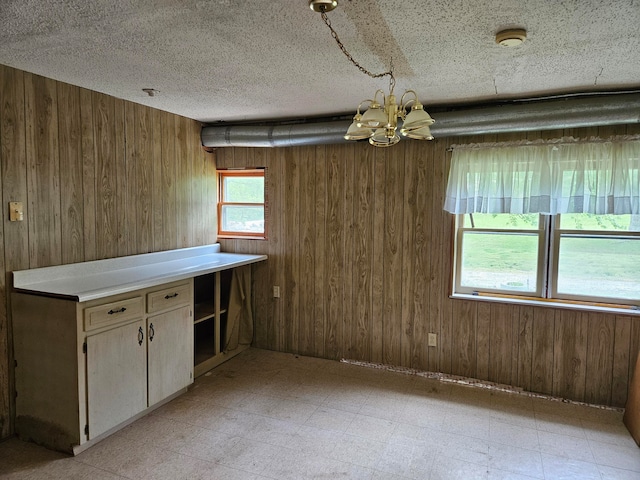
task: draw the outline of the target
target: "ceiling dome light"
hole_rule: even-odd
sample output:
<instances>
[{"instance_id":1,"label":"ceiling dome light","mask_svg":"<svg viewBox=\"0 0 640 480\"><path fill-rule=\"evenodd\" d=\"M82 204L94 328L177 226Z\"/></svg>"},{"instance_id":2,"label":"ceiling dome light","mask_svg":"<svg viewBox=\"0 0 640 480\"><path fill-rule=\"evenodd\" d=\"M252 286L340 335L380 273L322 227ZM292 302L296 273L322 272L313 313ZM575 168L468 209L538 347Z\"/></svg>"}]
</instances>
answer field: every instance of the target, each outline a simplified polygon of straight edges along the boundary
<instances>
[{"instance_id":1,"label":"ceiling dome light","mask_svg":"<svg viewBox=\"0 0 640 480\"><path fill-rule=\"evenodd\" d=\"M401 131L402 134L408 138L419 140L433 140L434 138L430 131L430 129L427 125L423 127L415 130L409 131Z\"/></svg>"},{"instance_id":2,"label":"ceiling dome light","mask_svg":"<svg viewBox=\"0 0 640 480\"><path fill-rule=\"evenodd\" d=\"M380 105L376 102L371 104L370 108L363 114L361 119L357 121L356 125L361 128L368 128L373 129L382 127L386 124L388 119Z\"/></svg>"},{"instance_id":3,"label":"ceiling dome light","mask_svg":"<svg viewBox=\"0 0 640 480\"><path fill-rule=\"evenodd\" d=\"M375 130L369 128L363 127L359 127L358 124L362 117L359 112L354 116L352 124L349 127L344 137L345 140L360 140L368 138L372 136Z\"/></svg>"},{"instance_id":4,"label":"ceiling dome light","mask_svg":"<svg viewBox=\"0 0 640 480\"><path fill-rule=\"evenodd\" d=\"M400 141L400 137L396 133L394 128L381 128L376 130L369 140L369 144L379 147L388 147L396 144Z\"/></svg>"},{"instance_id":5,"label":"ceiling dome light","mask_svg":"<svg viewBox=\"0 0 640 480\"><path fill-rule=\"evenodd\" d=\"M402 127L400 131L404 134L425 127L432 125L434 121L427 112L424 111L423 105L416 101L411 110L406 116Z\"/></svg>"},{"instance_id":6,"label":"ceiling dome light","mask_svg":"<svg viewBox=\"0 0 640 480\"><path fill-rule=\"evenodd\" d=\"M514 47L522 44L526 39L526 29L508 29L498 32L496 35L496 43L506 47Z\"/></svg>"}]
</instances>

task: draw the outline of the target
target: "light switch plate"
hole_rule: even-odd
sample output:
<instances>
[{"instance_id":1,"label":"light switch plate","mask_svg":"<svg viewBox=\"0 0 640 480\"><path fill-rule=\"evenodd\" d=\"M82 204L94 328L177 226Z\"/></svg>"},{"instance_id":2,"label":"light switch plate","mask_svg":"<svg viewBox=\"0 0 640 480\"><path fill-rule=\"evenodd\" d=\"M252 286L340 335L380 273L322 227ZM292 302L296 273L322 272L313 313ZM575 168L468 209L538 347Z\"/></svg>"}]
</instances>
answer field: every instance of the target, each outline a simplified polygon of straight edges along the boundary
<instances>
[{"instance_id":1,"label":"light switch plate","mask_svg":"<svg viewBox=\"0 0 640 480\"><path fill-rule=\"evenodd\" d=\"M23 221L23 206L22 202L9 202L9 218L11 222L18 221Z\"/></svg>"}]
</instances>

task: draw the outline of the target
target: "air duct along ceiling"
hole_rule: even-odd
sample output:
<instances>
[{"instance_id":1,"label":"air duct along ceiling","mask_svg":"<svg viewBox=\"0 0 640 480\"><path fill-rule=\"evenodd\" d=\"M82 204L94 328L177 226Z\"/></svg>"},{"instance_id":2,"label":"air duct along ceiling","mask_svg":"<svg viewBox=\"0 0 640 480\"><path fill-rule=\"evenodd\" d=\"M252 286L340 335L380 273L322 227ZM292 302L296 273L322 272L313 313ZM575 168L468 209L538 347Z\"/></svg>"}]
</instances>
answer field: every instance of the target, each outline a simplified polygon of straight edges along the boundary
<instances>
[{"instance_id":1,"label":"air duct along ceiling","mask_svg":"<svg viewBox=\"0 0 640 480\"><path fill-rule=\"evenodd\" d=\"M640 123L640 91L631 93L603 94L561 97L542 100L521 101L495 106L460 109L432 114L436 121L430 128L435 138L479 134L531 131ZM351 118L343 120L254 126L238 125L204 126L201 132L201 140L204 147L279 147L346 143L344 136L351 122Z\"/></svg>"}]
</instances>

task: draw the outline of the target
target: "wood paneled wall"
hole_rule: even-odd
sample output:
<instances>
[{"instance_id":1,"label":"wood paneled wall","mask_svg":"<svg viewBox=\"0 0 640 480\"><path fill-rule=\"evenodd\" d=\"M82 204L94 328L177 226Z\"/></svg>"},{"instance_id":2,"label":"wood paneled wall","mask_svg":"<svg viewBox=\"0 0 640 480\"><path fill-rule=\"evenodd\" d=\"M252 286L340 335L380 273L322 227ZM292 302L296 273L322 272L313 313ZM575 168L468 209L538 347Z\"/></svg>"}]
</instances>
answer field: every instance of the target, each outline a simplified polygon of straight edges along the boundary
<instances>
[{"instance_id":1,"label":"wood paneled wall","mask_svg":"<svg viewBox=\"0 0 640 480\"><path fill-rule=\"evenodd\" d=\"M0 191L3 223L0 232L0 388L0 439L10 434L11 361L10 297L10 271L216 243L215 201L216 191L214 155L204 153L200 145L200 125L195 121L0 65ZM9 222L8 204L11 200L24 203L24 222Z\"/></svg>"},{"instance_id":2,"label":"wood paneled wall","mask_svg":"<svg viewBox=\"0 0 640 480\"><path fill-rule=\"evenodd\" d=\"M430 142L404 141L389 149L377 149L365 144L265 149L230 148L216 150L218 167L266 167L269 239L265 241L221 240L223 250L269 254L269 260L255 267L256 347L334 359L347 358L461 375L521 387L527 390L604 405L623 406L640 342L640 317L538 307L450 299L453 217L442 209L452 143L488 141L640 133L638 127L615 127L434 140ZM438 334L438 347L427 347L427 333ZM281 299L271 298L273 285L281 286Z\"/></svg>"}]
</instances>

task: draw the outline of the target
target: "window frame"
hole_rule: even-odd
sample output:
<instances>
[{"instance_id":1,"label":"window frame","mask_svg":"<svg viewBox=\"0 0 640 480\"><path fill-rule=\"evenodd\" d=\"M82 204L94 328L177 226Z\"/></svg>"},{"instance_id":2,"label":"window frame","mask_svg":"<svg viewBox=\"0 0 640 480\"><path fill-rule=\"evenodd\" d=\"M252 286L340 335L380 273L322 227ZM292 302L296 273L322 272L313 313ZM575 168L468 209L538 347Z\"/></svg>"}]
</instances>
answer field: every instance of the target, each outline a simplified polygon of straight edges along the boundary
<instances>
[{"instance_id":1,"label":"window frame","mask_svg":"<svg viewBox=\"0 0 640 480\"><path fill-rule=\"evenodd\" d=\"M266 168L255 167L257 168L227 169L217 169L217 234L218 238L229 239L244 239L267 240L267 212L266 173ZM254 232L243 232L227 230L223 230L223 208L226 206L262 207L264 214L264 227L262 233ZM257 177L262 178L265 185L263 203L247 202L232 202L224 201L224 180L229 177Z\"/></svg>"},{"instance_id":2,"label":"window frame","mask_svg":"<svg viewBox=\"0 0 640 480\"><path fill-rule=\"evenodd\" d=\"M640 232L629 231L595 230L587 230L565 229L560 228L561 214L554 216L551 227L551 234L552 238L550 254L552 258L549 268L552 281L548 289L548 298L562 300L621 305L640 306L640 300L626 299L613 297L599 296L592 296L564 293L559 293L557 283L559 264L559 253L562 236L573 237L610 238L631 237L640 239Z\"/></svg>"},{"instance_id":3,"label":"window frame","mask_svg":"<svg viewBox=\"0 0 640 480\"><path fill-rule=\"evenodd\" d=\"M601 230L583 230L561 229L560 224L561 214L555 215L539 214L539 232L537 278L536 292L527 291L521 293L511 290L471 287L461 286L463 240L465 231L497 233L530 233L536 230L478 228L464 227L464 216L469 214L456 214L453 224L454 231L453 266L452 296L473 296L496 299L529 300L537 302L562 303L570 304L575 307L586 306L592 306L638 310L640 306L640 300L619 298L581 295L562 293L558 292L557 284L559 265L560 242L563 235L573 236L578 235L586 237L631 237L640 239L640 232Z\"/></svg>"},{"instance_id":4,"label":"window frame","mask_svg":"<svg viewBox=\"0 0 640 480\"><path fill-rule=\"evenodd\" d=\"M459 226L464 223L464 216L469 214L458 214L456 218L455 226L456 230L455 262L454 287L454 293L473 294L479 289L461 285L462 271L462 253L463 239L465 232L490 233L517 235L529 235L538 237L538 259L536 273L536 280L537 279L535 292L528 291L522 293L542 297L546 285L543 266L543 262L539 260L541 256L546 257L548 249L546 239L546 223L548 220L539 215L538 229L528 229L482 228ZM498 289L492 289L486 288L480 290L500 294L519 295L512 290Z\"/></svg>"}]
</instances>

